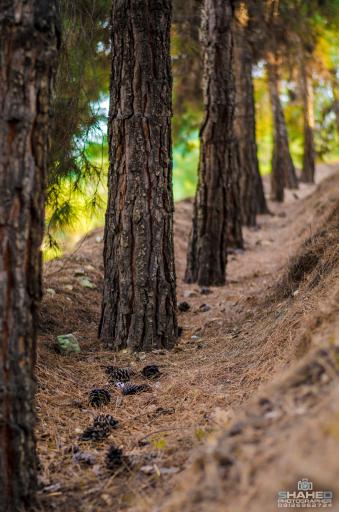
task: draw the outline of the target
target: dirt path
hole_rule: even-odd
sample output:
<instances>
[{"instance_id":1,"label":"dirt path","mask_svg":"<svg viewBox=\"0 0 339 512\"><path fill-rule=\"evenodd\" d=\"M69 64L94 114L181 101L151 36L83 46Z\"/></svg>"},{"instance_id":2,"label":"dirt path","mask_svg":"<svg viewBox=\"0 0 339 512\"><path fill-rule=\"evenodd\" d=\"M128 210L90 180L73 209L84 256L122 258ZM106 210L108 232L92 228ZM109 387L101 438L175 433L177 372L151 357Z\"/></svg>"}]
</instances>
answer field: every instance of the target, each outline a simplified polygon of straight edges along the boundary
<instances>
[{"instance_id":1,"label":"dirt path","mask_svg":"<svg viewBox=\"0 0 339 512\"><path fill-rule=\"evenodd\" d=\"M188 301L191 310L180 314L179 323L183 328L183 335L173 352L157 351L132 355L126 352L116 355L103 350L96 337L102 278L102 229L92 233L72 256L62 258L47 265L45 283L47 291L42 309L38 369L38 446L42 470L41 506L43 510L54 509L72 511L140 510L149 511L172 491L180 472L187 466L194 449L206 441L207 435L227 425L237 410L260 386L290 360L283 346L271 347L267 333L272 321L272 310L253 317L258 308L302 239L306 238L317 222L315 204L318 199L307 198L316 187L303 186L298 192L289 192L284 205L269 205L275 216L261 216L258 230L244 230L245 251L236 251L229 255L227 286L211 289L204 295L198 287L183 284L187 240L191 224L191 201L184 201L177 205L175 217L175 238L178 285L178 301ZM152 393L123 397L108 381L103 369L108 365L130 366L136 373L135 383L145 382L139 373L143 365L157 363L163 372L160 380L152 383ZM99 411L111 414L119 420L119 426L106 441L95 442L79 442L79 435L98 412L88 406L87 400L89 389L104 386L112 393L112 402ZM80 354L68 358L58 355L51 347L56 335L72 331L78 338L82 349ZM132 467L114 472L105 469L104 459L108 447L112 442L121 447L132 462ZM78 464L72 459L75 447L95 455L94 465ZM321 165L317 172L320 181L334 172L339 166ZM89 279L94 288L84 288L80 282L83 275Z\"/></svg>"}]
</instances>

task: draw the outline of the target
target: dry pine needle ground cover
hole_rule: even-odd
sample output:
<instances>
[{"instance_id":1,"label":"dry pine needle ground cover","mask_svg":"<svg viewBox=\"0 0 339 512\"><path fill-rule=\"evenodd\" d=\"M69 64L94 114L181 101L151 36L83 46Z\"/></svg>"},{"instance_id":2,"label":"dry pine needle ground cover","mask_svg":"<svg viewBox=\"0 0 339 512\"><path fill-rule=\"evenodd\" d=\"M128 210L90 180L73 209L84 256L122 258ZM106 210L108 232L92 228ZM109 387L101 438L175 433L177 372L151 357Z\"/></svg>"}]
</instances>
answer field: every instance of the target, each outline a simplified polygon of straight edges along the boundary
<instances>
[{"instance_id":1,"label":"dry pine needle ground cover","mask_svg":"<svg viewBox=\"0 0 339 512\"><path fill-rule=\"evenodd\" d=\"M324 465L322 453L332 454L329 464L337 474L338 449L334 450L338 432L334 419L339 417L337 371L339 272L338 254L339 210L339 177L334 166L319 166L319 176L324 179L317 188L304 186L296 192L290 192L285 205L269 205L274 215L261 217L258 230L245 230L246 251L229 254L227 285L203 295L197 286L182 284L187 240L191 222L191 201L183 201L176 206L175 223L176 260L178 280L178 301L188 301L191 310L178 314L183 333L175 350L133 354L126 352L117 354L104 350L96 338L102 283L102 229L90 233L73 254L48 263L45 269L45 296L42 308L37 371L37 437L41 471L40 510L90 511L127 510L143 511L160 510L182 511L237 510L270 511L275 509L274 495L299 473L309 445L313 446L309 461L319 467L311 476L333 487L338 485ZM152 391L125 397L108 379L104 368L112 364L134 370L133 383L146 383L141 371L146 364L159 365L160 379L148 382ZM80 435L99 413L110 414L120 422L103 441L80 441ZM81 353L63 357L55 351L54 342L58 334L73 333L80 341ZM105 387L112 395L111 403L98 409L88 405L88 392L95 387ZM106 469L105 457L111 443L122 449L129 462L113 470ZM307 367L322 359L322 370L309 378ZM90 463L80 462L75 455L80 452L90 455ZM236 436L228 434L240 420L243 426ZM84 279L88 281L94 287L83 287ZM225 468L223 456L230 460ZM318 413L323 410L322 425ZM241 504L236 498L241 492Z\"/></svg>"}]
</instances>

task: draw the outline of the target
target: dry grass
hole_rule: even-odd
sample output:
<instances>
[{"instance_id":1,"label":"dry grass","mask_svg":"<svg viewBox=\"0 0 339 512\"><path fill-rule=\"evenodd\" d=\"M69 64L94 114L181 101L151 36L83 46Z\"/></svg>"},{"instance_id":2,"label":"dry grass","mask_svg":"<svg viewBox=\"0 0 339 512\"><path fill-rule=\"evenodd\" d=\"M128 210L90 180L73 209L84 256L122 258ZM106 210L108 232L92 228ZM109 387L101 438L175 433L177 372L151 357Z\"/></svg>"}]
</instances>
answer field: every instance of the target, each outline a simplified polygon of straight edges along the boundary
<instances>
[{"instance_id":1,"label":"dry grass","mask_svg":"<svg viewBox=\"0 0 339 512\"><path fill-rule=\"evenodd\" d=\"M322 333L330 340L338 298L338 239L335 235L338 224L339 180L337 176L322 184L314 195L299 202L292 198L286 209L286 216L262 217L260 231L246 231L246 253L230 256L228 267L230 279L227 287L213 288L211 295L201 295L196 287L183 284L180 278L184 271L187 236L190 228L191 203L186 201L178 205L175 220L175 235L178 282L178 300L188 300L192 306L190 312L180 314L180 322L185 332L173 352L155 351L149 354L112 353L103 349L96 336L102 285L102 243L97 241L102 234L101 229L92 233L73 256L48 263L46 270L46 288L52 288L56 293L46 293L41 314L41 331L37 372L38 380L37 406L39 419L37 432L39 456L42 468L42 489L40 493L40 509L76 511L137 510L150 511L170 493L178 479L178 475L160 474L161 470L175 468L181 472L186 468L196 448L228 424L244 402L283 367L302 357L312 345L323 345ZM110 439L100 442L79 442L79 435L98 411L87 405L88 390L104 385L112 394L112 403L99 411L111 414L119 420L119 427L112 432ZM106 379L104 367L113 364L132 367L136 373L135 382L145 382L139 373L143 366L151 363L159 364L162 374L160 380L152 383L152 392L123 397ZM116 472L107 471L104 462L106 450L113 441L131 458L132 466ZM55 335L72 332L78 337L82 349L80 354L67 357L57 354L53 347ZM74 446L97 455L95 466L84 466L72 461ZM93 289L83 288L76 274L82 270L94 285ZM315 258L308 258L306 263L302 260L305 250L318 256L314 267ZM211 306L209 313L202 313L198 307L205 302ZM173 414L158 414L158 408L173 410ZM152 474L146 474L140 469L144 466L152 466ZM279 215L285 210L280 206L270 205ZM175 510L191 510L185 506Z\"/></svg>"}]
</instances>

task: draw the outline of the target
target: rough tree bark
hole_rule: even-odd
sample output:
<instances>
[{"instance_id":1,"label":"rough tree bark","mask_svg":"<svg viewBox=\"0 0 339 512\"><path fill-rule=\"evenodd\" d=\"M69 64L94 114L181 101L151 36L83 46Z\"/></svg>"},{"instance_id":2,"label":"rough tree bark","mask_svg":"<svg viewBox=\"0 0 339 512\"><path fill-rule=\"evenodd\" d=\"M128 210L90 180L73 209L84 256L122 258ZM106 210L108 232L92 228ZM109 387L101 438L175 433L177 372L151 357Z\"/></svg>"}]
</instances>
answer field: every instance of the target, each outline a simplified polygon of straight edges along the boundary
<instances>
[{"instance_id":1,"label":"rough tree bark","mask_svg":"<svg viewBox=\"0 0 339 512\"><path fill-rule=\"evenodd\" d=\"M131 0L127 2L113 0L112 23L112 71L110 91L109 140L110 169L108 186L109 192L105 229L104 248L105 275L101 319L99 327L99 336L108 346L117 350L129 347L134 350L150 350L161 347L170 348L174 345L177 335L176 300L176 281L174 261L173 234L172 160L171 151L171 90L172 86L170 48L171 0Z\"/></svg>"},{"instance_id":2,"label":"rough tree bark","mask_svg":"<svg viewBox=\"0 0 339 512\"><path fill-rule=\"evenodd\" d=\"M32 502L36 485L36 462L34 432L34 368L36 344L37 309L41 294L41 247L44 218L44 197L50 93L55 64L57 45L56 12L54 0L27 0L14 2L2 2L0 6L0 233L0 473L0 510L11 512L26 510Z\"/></svg>"},{"instance_id":3,"label":"rough tree bark","mask_svg":"<svg viewBox=\"0 0 339 512\"><path fill-rule=\"evenodd\" d=\"M261 178L259 171L259 166L257 154L256 135L254 89L252 75L252 50L249 42L248 31L249 17L245 2L239 1L235 12L235 18L233 27L234 39L234 62L236 90L235 117L235 132L239 147L240 183L240 197L242 212L242 223L248 226L254 226L256 223L256 217L257 213L268 213L268 211Z\"/></svg>"},{"instance_id":4,"label":"rough tree bark","mask_svg":"<svg viewBox=\"0 0 339 512\"><path fill-rule=\"evenodd\" d=\"M303 104L304 138L304 146L302 170L300 180L307 183L314 183L315 171L315 158L314 135L314 100L312 79L308 74L308 72L303 58L300 65L300 78L301 92Z\"/></svg>"},{"instance_id":5,"label":"rough tree bark","mask_svg":"<svg viewBox=\"0 0 339 512\"><path fill-rule=\"evenodd\" d=\"M274 134L274 143L272 161L271 188L272 199L276 201L283 201L284 197L284 187L293 189L298 187L298 182L294 165L289 149L288 135L283 111L279 94L279 83L278 66L274 55L269 55L267 61L268 82L273 116Z\"/></svg>"},{"instance_id":6,"label":"rough tree bark","mask_svg":"<svg viewBox=\"0 0 339 512\"><path fill-rule=\"evenodd\" d=\"M185 282L197 282L201 285L221 285L225 283L226 252L228 232L233 229L228 222L235 217L239 223L239 205L235 193L234 175L236 158L234 154L235 143L233 131L234 97L234 81L232 69L232 32L231 28L233 16L231 0L204 0L201 36L204 58L204 66L203 85L205 116L200 132L200 157L198 175L198 183L194 206L192 230L189 241Z\"/></svg>"}]
</instances>

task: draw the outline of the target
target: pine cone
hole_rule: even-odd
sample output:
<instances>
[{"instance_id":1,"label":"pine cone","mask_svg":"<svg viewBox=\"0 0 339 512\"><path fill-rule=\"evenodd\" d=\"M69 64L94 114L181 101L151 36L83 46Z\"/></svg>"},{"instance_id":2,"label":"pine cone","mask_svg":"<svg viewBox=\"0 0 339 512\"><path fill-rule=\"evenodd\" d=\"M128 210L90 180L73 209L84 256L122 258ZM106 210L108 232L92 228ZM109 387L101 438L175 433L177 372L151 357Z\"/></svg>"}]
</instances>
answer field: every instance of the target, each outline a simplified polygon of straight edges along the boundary
<instances>
[{"instance_id":1,"label":"pine cone","mask_svg":"<svg viewBox=\"0 0 339 512\"><path fill-rule=\"evenodd\" d=\"M190 307L190 304L188 302L184 301L178 303L178 310L182 312L186 312L189 311Z\"/></svg>"},{"instance_id":2,"label":"pine cone","mask_svg":"<svg viewBox=\"0 0 339 512\"><path fill-rule=\"evenodd\" d=\"M109 432L109 428L107 427L95 426L90 426L85 429L83 433L80 437L80 440L85 441L98 441L104 439L108 436Z\"/></svg>"},{"instance_id":3,"label":"pine cone","mask_svg":"<svg viewBox=\"0 0 339 512\"><path fill-rule=\"evenodd\" d=\"M114 445L111 445L106 455L106 465L108 469L116 469L120 467L125 463L127 462L127 459L123 454L122 450Z\"/></svg>"},{"instance_id":4,"label":"pine cone","mask_svg":"<svg viewBox=\"0 0 339 512\"><path fill-rule=\"evenodd\" d=\"M139 385L135 384L126 384L118 382L119 383L116 383L117 387L121 390L123 395L131 395L138 394L144 392L151 391L152 388L147 384L143 384Z\"/></svg>"},{"instance_id":5,"label":"pine cone","mask_svg":"<svg viewBox=\"0 0 339 512\"><path fill-rule=\"evenodd\" d=\"M98 407L102 405L105 405L109 403L111 399L111 394L106 389L102 388L95 388L90 391L89 396L89 403L91 406Z\"/></svg>"},{"instance_id":6,"label":"pine cone","mask_svg":"<svg viewBox=\"0 0 339 512\"><path fill-rule=\"evenodd\" d=\"M126 382L130 381L130 378L132 374L132 370L128 368L121 368L112 366L108 366L107 368L106 366L105 372L109 377L110 380L114 382Z\"/></svg>"},{"instance_id":7,"label":"pine cone","mask_svg":"<svg viewBox=\"0 0 339 512\"><path fill-rule=\"evenodd\" d=\"M142 375L146 378L150 379L154 379L160 376L160 371L158 366L154 364L153 365L149 365L145 366L142 370Z\"/></svg>"},{"instance_id":8,"label":"pine cone","mask_svg":"<svg viewBox=\"0 0 339 512\"><path fill-rule=\"evenodd\" d=\"M118 424L118 422L113 416L106 414L101 414L97 416L96 416L93 421L94 427L100 427L104 428L104 427L109 429L116 428Z\"/></svg>"}]
</instances>

